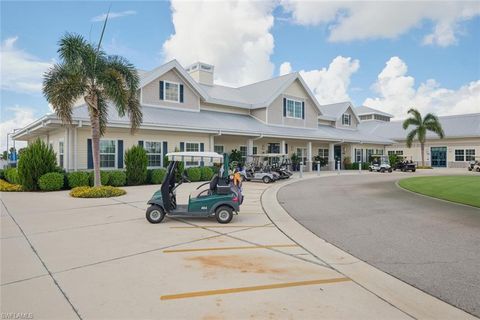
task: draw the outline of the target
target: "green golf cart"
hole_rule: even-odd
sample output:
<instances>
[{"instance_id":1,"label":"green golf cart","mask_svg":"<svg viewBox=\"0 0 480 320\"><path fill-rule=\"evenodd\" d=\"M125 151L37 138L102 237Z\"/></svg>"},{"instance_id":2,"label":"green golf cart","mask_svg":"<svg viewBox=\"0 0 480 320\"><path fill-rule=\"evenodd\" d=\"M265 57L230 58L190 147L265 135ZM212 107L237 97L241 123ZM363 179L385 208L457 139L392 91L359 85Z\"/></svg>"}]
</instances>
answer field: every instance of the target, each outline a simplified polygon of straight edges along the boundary
<instances>
[{"instance_id":1,"label":"green golf cart","mask_svg":"<svg viewBox=\"0 0 480 320\"><path fill-rule=\"evenodd\" d=\"M169 216L194 217L215 217L218 222L224 224L229 223L232 219L234 213L238 214L243 198L241 190L230 182L228 167L228 154L220 155L214 152L175 152L166 154L170 162L169 163L166 174L160 188L147 203L151 206L146 210L146 219L151 223L159 223L164 219L165 215ZM186 182L190 182L184 171L180 173L181 179L177 182L179 163L186 161L200 161L200 163L221 163L219 174L215 174L211 180L199 186L190 194L188 204L177 204L176 197L176 189Z\"/></svg>"}]
</instances>

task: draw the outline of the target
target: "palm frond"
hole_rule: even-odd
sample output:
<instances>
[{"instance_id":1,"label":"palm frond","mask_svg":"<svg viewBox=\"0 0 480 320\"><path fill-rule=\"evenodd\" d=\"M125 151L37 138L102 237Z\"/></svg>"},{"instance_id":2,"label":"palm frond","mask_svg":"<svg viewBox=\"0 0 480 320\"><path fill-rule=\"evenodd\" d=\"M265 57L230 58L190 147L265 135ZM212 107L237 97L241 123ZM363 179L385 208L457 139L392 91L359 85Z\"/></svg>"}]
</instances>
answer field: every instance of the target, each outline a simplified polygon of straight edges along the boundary
<instances>
[{"instance_id":1,"label":"palm frond","mask_svg":"<svg viewBox=\"0 0 480 320\"><path fill-rule=\"evenodd\" d=\"M135 92L131 95L130 95L127 112L130 120L131 125L131 129L132 135L136 130L141 124L143 120L143 115L137 92Z\"/></svg>"},{"instance_id":2,"label":"palm frond","mask_svg":"<svg viewBox=\"0 0 480 320\"><path fill-rule=\"evenodd\" d=\"M116 70L112 68L104 69L102 73L98 75L97 82L99 86L103 89L103 93L105 97L112 101L115 105L117 109L120 116L124 116L125 112L128 107L128 102L130 93L127 87L125 79L121 73Z\"/></svg>"},{"instance_id":3,"label":"palm frond","mask_svg":"<svg viewBox=\"0 0 480 320\"><path fill-rule=\"evenodd\" d=\"M407 129L410 125L415 126L417 126L421 124L421 123L418 122L416 118L407 118L403 123L402 125L403 129Z\"/></svg>"},{"instance_id":4,"label":"palm frond","mask_svg":"<svg viewBox=\"0 0 480 320\"><path fill-rule=\"evenodd\" d=\"M409 149L412 145L414 139L418 132L418 129L413 129L415 130L410 131L407 136L406 139L406 144Z\"/></svg>"},{"instance_id":5,"label":"palm frond","mask_svg":"<svg viewBox=\"0 0 480 320\"><path fill-rule=\"evenodd\" d=\"M410 108L407 113L410 114L420 123L422 122L422 118L421 114L417 109L411 108Z\"/></svg>"}]
</instances>

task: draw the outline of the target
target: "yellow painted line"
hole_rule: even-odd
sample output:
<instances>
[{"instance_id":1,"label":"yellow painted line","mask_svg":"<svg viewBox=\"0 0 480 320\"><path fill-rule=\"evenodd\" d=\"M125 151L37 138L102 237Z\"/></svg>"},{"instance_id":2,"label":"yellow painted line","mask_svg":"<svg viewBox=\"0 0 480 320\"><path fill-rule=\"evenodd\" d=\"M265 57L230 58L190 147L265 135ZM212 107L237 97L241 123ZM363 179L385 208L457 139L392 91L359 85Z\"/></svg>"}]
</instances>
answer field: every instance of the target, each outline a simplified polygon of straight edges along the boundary
<instances>
[{"instance_id":1,"label":"yellow painted line","mask_svg":"<svg viewBox=\"0 0 480 320\"><path fill-rule=\"evenodd\" d=\"M202 248L184 249L180 249L164 250L163 253L170 253L189 252L210 251L232 250L253 249L271 248L292 247L298 247L298 245L296 244L282 244L280 245L268 245L248 246L244 246L222 247L216 247Z\"/></svg>"},{"instance_id":2,"label":"yellow painted line","mask_svg":"<svg viewBox=\"0 0 480 320\"><path fill-rule=\"evenodd\" d=\"M205 296L227 294L243 292L266 290L292 287L312 285L327 284L351 281L351 279L344 277L340 278L321 279L305 281L282 283L256 286L233 288L202 291L191 292L176 294L166 295L160 296L160 300L171 300L178 299L191 298Z\"/></svg>"},{"instance_id":3,"label":"yellow painted line","mask_svg":"<svg viewBox=\"0 0 480 320\"><path fill-rule=\"evenodd\" d=\"M231 225L225 226L221 225L203 226L175 226L169 227L172 229L189 229L208 228L253 228L270 227L274 227L274 225L269 225L271 224L267 225Z\"/></svg>"}]
</instances>

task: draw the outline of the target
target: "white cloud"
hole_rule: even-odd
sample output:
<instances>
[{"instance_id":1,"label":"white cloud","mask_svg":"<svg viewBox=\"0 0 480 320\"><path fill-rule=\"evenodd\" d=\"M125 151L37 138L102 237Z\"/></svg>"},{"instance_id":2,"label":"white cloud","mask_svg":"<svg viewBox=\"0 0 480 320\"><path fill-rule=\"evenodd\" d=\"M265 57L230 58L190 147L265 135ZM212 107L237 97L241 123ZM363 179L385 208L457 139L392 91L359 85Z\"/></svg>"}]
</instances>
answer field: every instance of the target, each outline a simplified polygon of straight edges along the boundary
<instances>
[{"instance_id":1,"label":"white cloud","mask_svg":"<svg viewBox=\"0 0 480 320\"><path fill-rule=\"evenodd\" d=\"M392 57L387 62L385 67L380 73L373 87L374 91L380 96L366 99L364 105L371 107L376 108L394 115L398 118L405 118L407 111L412 107L416 108L423 113L432 112L438 115L445 115L469 113L480 112L480 80L470 82L456 90L444 88L434 79L430 79L415 88L415 79L407 74L408 69L406 64L398 57Z\"/></svg>"},{"instance_id":2,"label":"white cloud","mask_svg":"<svg viewBox=\"0 0 480 320\"><path fill-rule=\"evenodd\" d=\"M0 122L0 135L3 139L0 139L0 152L3 152L7 147L6 142L7 134L13 132L14 128L15 129L21 128L31 123L36 119L34 115L34 109L26 107L17 106L9 107L2 109L2 119L8 118L10 120L7 120ZM15 143L17 148L18 149L26 144L25 143L19 141ZM13 146L12 142L13 141L9 140L9 147Z\"/></svg>"},{"instance_id":3,"label":"white cloud","mask_svg":"<svg viewBox=\"0 0 480 320\"><path fill-rule=\"evenodd\" d=\"M279 70L279 74L280 76L288 74L292 72L292 67L290 63L291 62L283 62L280 66Z\"/></svg>"},{"instance_id":4,"label":"white cloud","mask_svg":"<svg viewBox=\"0 0 480 320\"><path fill-rule=\"evenodd\" d=\"M163 45L163 53L165 61L176 59L184 66L199 61L215 65L215 77L217 82L230 85L243 85L268 78L273 75L274 66L270 59L274 46L274 39L270 31L274 23L272 12L274 8L274 3L267 1L248 2L244 1L200 1L194 2L172 1L171 6L175 32Z\"/></svg>"},{"instance_id":5,"label":"white cloud","mask_svg":"<svg viewBox=\"0 0 480 320\"><path fill-rule=\"evenodd\" d=\"M127 11L117 12L110 12L108 15L109 20L112 19L119 18L132 15L136 15L137 13L136 11L132 10L125 10ZM92 22L103 22L105 19L107 15L107 13L103 13L103 14L96 16L92 18L91 19Z\"/></svg>"},{"instance_id":6,"label":"white cloud","mask_svg":"<svg viewBox=\"0 0 480 320\"><path fill-rule=\"evenodd\" d=\"M350 100L348 93L350 83L350 79L353 73L357 72L360 66L360 62L349 57L336 56L332 61L327 68L306 71L304 70L300 71L300 73L316 97L320 104L326 104L340 102Z\"/></svg>"},{"instance_id":7,"label":"white cloud","mask_svg":"<svg viewBox=\"0 0 480 320\"><path fill-rule=\"evenodd\" d=\"M54 62L43 61L32 55L16 47L16 43L19 37L13 37L7 39L2 42L0 51L2 74L1 89L6 90L24 93L32 93L41 92L42 86L42 79L43 75L52 64Z\"/></svg>"},{"instance_id":8,"label":"white cloud","mask_svg":"<svg viewBox=\"0 0 480 320\"><path fill-rule=\"evenodd\" d=\"M283 0L282 4L286 11L291 13L294 22L303 25L316 25L327 24L330 32L329 40L334 42L366 39L385 38L394 38L416 27L420 27L423 21L431 21L434 25L432 33L425 36L422 43L443 46L447 46L456 43L458 33L458 24L463 21L468 20L480 14L480 4L476 1L349 1L317 1Z\"/></svg>"}]
</instances>

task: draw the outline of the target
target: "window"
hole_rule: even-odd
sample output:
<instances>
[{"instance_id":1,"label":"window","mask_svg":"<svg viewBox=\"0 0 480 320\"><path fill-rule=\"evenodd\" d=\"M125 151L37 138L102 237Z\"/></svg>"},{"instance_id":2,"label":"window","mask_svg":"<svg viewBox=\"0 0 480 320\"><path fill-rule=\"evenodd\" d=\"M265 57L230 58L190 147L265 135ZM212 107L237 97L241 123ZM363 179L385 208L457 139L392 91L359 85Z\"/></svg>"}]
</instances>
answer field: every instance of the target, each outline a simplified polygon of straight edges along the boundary
<instances>
[{"instance_id":1,"label":"window","mask_svg":"<svg viewBox=\"0 0 480 320\"><path fill-rule=\"evenodd\" d=\"M375 120L378 120L388 122L390 121L390 118L386 116L380 115L375 114L374 117Z\"/></svg>"},{"instance_id":2,"label":"window","mask_svg":"<svg viewBox=\"0 0 480 320\"><path fill-rule=\"evenodd\" d=\"M253 149L253 154L256 155L257 153L257 146L254 146Z\"/></svg>"},{"instance_id":3,"label":"window","mask_svg":"<svg viewBox=\"0 0 480 320\"><path fill-rule=\"evenodd\" d=\"M200 148L200 143L196 143L186 142L185 145L185 151L188 152L199 152ZM185 161L185 166L189 167L192 166L199 166L199 161Z\"/></svg>"},{"instance_id":4,"label":"window","mask_svg":"<svg viewBox=\"0 0 480 320\"><path fill-rule=\"evenodd\" d=\"M63 168L64 166L64 141L59 141L59 166Z\"/></svg>"},{"instance_id":5,"label":"window","mask_svg":"<svg viewBox=\"0 0 480 320\"><path fill-rule=\"evenodd\" d=\"M224 152L224 146L222 145L214 145L214 152L218 153L219 154L223 154Z\"/></svg>"},{"instance_id":6,"label":"window","mask_svg":"<svg viewBox=\"0 0 480 320\"><path fill-rule=\"evenodd\" d=\"M101 140L100 143L100 167L103 168L115 168L116 158L116 141L114 140Z\"/></svg>"},{"instance_id":7,"label":"window","mask_svg":"<svg viewBox=\"0 0 480 320\"><path fill-rule=\"evenodd\" d=\"M465 161L475 161L475 149L466 149L465 152L466 158L465 156Z\"/></svg>"},{"instance_id":8,"label":"window","mask_svg":"<svg viewBox=\"0 0 480 320\"><path fill-rule=\"evenodd\" d=\"M366 153L365 162L371 162L372 160L371 158L374 153L374 149L366 149Z\"/></svg>"},{"instance_id":9,"label":"window","mask_svg":"<svg viewBox=\"0 0 480 320\"><path fill-rule=\"evenodd\" d=\"M386 153L389 155L397 155L402 156L403 154L403 150L390 150Z\"/></svg>"},{"instance_id":10,"label":"window","mask_svg":"<svg viewBox=\"0 0 480 320\"><path fill-rule=\"evenodd\" d=\"M268 153L275 153L279 154L280 152L280 143L268 143L267 152Z\"/></svg>"},{"instance_id":11,"label":"window","mask_svg":"<svg viewBox=\"0 0 480 320\"><path fill-rule=\"evenodd\" d=\"M355 149L355 162L363 162L363 149ZM368 151L367 149L367 153L368 155Z\"/></svg>"},{"instance_id":12,"label":"window","mask_svg":"<svg viewBox=\"0 0 480 320\"><path fill-rule=\"evenodd\" d=\"M165 81L164 84L165 100L168 101L179 102L179 84Z\"/></svg>"},{"instance_id":13,"label":"window","mask_svg":"<svg viewBox=\"0 0 480 320\"><path fill-rule=\"evenodd\" d=\"M360 118L360 120L368 120L372 119L372 115L362 115L358 118Z\"/></svg>"},{"instance_id":14,"label":"window","mask_svg":"<svg viewBox=\"0 0 480 320\"><path fill-rule=\"evenodd\" d=\"M456 149L455 152L455 161L465 161L464 152L464 150L462 149Z\"/></svg>"},{"instance_id":15,"label":"window","mask_svg":"<svg viewBox=\"0 0 480 320\"><path fill-rule=\"evenodd\" d=\"M327 149L319 148L318 151L318 156L324 159L328 160L328 158L329 150Z\"/></svg>"},{"instance_id":16,"label":"window","mask_svg":"<svg viewBox=\"0 0 480 320\"><path fill-rule=\"evenodd\" d=\"M384 154L384 150L382 149L376 149L375 152L375 154L379 155L383 155Z\"/></svg>"},{"instance_id":17,"label":"window","mask_svg":"<svg viewBox=\"0 0 480 320\"><path fill-rule=\"evenodd\" d=\"M342 125L350 126L351 124L351 115L349 114L343 114L342 117Z\"/></svg>"},{"instance_id":18,"label":"window","mask_svg":"<svg viewBox=\"0 0 480 320\"><path fill-rule=\"evenodd\" d=\"M244 160L247 156L247 147L245 146L240 146L240 149L239 150L242 157Z\"/></svg>"},{"instance_id":19,"label":"window","mask_svg":"<svg viewBox=\"0 0 480 320\"><path fill-rule=\"evenodd\" d=\"M162 152L162 142L146 141L144 141L144 148L147 153L148 163L148 167L162 167L162 157L163 159Z\"/></svg>"},{"instance_id":20,"label":"window","mask_svg":"<svg viewBox=\"0 0 480 320\"><path fill-rule=\"evenodd\" d=\"M300 101L290 99L286 99L286 116L287 118L291 118L302 119L303 117L302 102Z\"/></svg>"}]
</instances>

